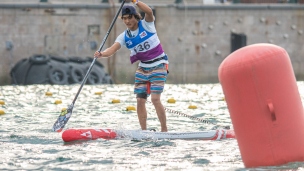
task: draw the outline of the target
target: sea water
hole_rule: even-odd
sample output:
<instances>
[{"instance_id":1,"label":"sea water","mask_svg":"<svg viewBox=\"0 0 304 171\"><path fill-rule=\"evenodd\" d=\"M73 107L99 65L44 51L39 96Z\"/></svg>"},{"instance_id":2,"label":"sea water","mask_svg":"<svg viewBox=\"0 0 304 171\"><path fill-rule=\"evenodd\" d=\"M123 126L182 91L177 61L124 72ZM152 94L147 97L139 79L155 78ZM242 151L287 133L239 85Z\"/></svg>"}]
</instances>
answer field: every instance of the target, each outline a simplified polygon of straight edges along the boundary
<instances>
[{"instance_id":1,"label":"sea water","mask_svg":"<svg viewBox=\"0 0 304 171\"><path fill-rule=\"evenodd\" d=\"M81 142L63 143L60 133L52 132L52 127L62 109L71 104L80 86L76 85L61 86L57 85L31 85L27 86L0 86L0 100L5 103L0 108L6 114L0 115L0 170L109 170L152 171L203 170L217 171L230 170L304 170L304 162L295 162L280 166L265 167L250 169L244 167L236 139L226 139L218 141L204 140L152 140L132 141L131 139L107 140L101 139ZM139 129L136 111L126 111L127 107L136 106L136 99L133 93L133 85L123 84L113 84L109 85L85 85L79 95L73 109L73 114L65 128L111 128L119 130L132 129ZM167 84L161 98L164 106L169 109L209 121L219 126L229 126L233 129L223 93L220 84L183 84L177 85ZM169 131L200 131L213 129L214 124L206 124L175 113L167 113L167 125ZM151 104L147 102L148 119L147 123L149 129L160 130L160 126L155 110ZM297 82L302 101L304 93L304 82ZM176 103L168 103L167 99L175 99ZM111 103L115 99L120 100L120 103ZM189 105L198 107L195 109L189 109ZM53 96L47 96L45 92L50 92Z\"/></svg>"}]
</instances>

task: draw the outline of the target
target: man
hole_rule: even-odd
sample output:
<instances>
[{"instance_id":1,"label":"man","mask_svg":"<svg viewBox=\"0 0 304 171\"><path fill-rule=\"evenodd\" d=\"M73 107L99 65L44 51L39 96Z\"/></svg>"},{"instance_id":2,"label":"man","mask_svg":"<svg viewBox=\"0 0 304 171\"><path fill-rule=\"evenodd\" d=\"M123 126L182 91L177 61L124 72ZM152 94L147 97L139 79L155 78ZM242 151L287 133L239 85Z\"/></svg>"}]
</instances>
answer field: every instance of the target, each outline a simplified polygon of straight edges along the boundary
<instances>
[{"instance_id":1,"label":"man","mask_svg":"<svg viewBox=\"0 0 304 171\"><path fill-rule=\"evenodd\" d=\"M122 8L122 14L121 18L126 26L127 28L124 32L119 35L113 45L102 52L95 51L94 56L99 58L104 57L110 57L115 53L123 46L127 47L131 51L130 60L132 64L137 61L140 62L135 74L135 80L134 93L136 94L137 102L137 113L140 125L142 130L146 130L147 126L146 122L147 118L147 113L145 104L148 96L151 94L151 100L156 110L158 118L160 122L162 132L167 132L166 115L165 111L160 99L164 86L168 72L168 58L163 49L160 43L160 41L156 33L154 22L154 17L152 9L144 3L138 0L131 0L139 9L145 13L145 17L142 21L141 15L136 10L134 6L126 5Z\"/></svg>"}]
</instances>

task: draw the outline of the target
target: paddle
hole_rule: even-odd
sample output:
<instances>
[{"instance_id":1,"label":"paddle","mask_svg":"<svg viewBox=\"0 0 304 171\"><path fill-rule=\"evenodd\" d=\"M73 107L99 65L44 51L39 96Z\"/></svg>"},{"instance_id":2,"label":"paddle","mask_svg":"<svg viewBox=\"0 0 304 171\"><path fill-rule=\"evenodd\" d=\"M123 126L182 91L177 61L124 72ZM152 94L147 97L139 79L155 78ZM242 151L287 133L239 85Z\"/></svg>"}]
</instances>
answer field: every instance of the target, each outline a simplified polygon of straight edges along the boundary
<instances>
[{"instance_id":1,"label":"paddle","mask_svg":"<svg viewBox=\"0 0 304 171\"><path fill-rule=\"evenodd\" d=\"M86 74L76 95L74 99L71 104L71 105L68 106L67 110L62 111L58 118L54 124L53 127L53 131L60 132L61 132L64 127L68 121L72 114L72 111L75 103L88 77L95 63L97 58L95 56L94 59L91 64ZM115 16L102 42L98 51L100 52L102 49L113 27L114 23L115 23L120 12L122 8L126 1L127 0L123 0L120 7Z\"/></svg>"}]
</instances>

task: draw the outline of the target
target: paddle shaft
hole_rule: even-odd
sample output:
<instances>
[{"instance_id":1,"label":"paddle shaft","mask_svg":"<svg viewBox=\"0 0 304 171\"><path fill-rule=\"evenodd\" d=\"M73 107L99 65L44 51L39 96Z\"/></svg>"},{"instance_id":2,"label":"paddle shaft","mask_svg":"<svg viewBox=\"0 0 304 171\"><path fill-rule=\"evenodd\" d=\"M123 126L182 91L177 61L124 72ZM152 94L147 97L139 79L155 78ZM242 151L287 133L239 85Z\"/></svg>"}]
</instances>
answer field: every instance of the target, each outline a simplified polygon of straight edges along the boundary
<instances>
[{"instance_id":1,"label":"paddle shaft","mask_svg":"<svg viewBox=\"0 0 304 171\"><path fill-rule=\"evenodd\" d=\"M100 52L102 49L112 29L122 8L125 3L125 0L123 0L120 7L115 16L102 42L99 48L98 52ZM95 56L84 78L79 89L78 90L78 91L75 96L72 102L72 106L74 106L75 103L84 85L87 80L90 73L97 59Z\"/></svg>"}]
</instances>

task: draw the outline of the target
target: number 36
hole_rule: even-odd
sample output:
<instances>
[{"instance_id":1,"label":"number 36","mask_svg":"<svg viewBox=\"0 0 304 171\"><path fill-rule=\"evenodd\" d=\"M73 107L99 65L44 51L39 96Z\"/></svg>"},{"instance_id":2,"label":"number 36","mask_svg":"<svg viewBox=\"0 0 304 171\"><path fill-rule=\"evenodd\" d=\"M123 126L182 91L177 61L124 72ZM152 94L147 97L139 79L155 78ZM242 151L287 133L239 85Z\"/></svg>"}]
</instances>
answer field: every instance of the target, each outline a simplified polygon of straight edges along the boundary
<instances>
[{"instance_id":1,"label":"number 36","mask_svg":"<svg viewBox=\"0 0 304 171\"><path fill-rule=\"evenodd\" d=\"M150 47L149 42L145 42L142 44L137 45L139 46L134 47L134 50L136 53L139 52L150 49Z\"/></svg>"}]
</instances>

